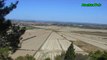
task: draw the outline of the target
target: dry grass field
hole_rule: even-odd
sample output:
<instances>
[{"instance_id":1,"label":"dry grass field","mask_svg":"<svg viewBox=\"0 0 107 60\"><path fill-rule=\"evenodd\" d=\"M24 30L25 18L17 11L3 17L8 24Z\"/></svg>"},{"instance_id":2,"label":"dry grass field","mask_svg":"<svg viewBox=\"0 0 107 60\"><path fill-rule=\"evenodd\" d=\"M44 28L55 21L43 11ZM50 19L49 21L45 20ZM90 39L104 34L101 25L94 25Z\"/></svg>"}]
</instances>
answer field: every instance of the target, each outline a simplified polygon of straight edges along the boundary
<instances>
[{"instance_id":1,"label":"dry grass field","mask_svg":"<svg viewBox=\"0 0 107 60\"><path fill-rule=\"evenodd\" d=\"M61 36L55 32L53 31L52 33L44 44L39 51L38 53L37 51L37 55L36 53L35 58L38 60L42 60L49 57L50 58L53 60L55 59L53 58L57 55L59 55L64 51L66 51L69 46L70 46L71 42L65 39ZM74 44L75 51L76 53L83 52L84 52L84 51L75 45Z\"/></svg>"},{"instance_id":2,"label":"dry grass field","mask_svg":"<svg viewBox=\"0 0 107 60\"><path fill-rule=\"evenodd\" d=\"M25 56L27 54L33 55L36 59L37 60L43 60L48 57L49 57L53 60L55 59L53 58L57 55L60 55L64 50L65 52L70 45L72 40L74 42L74 46L75 50L76 53L85 54L87 54L92 51L99 50L103 50L107 51L107 30L90 29L77 28L71 27L55 26L33 26L36 27L40 28L42 29L37 29L27 30L23 36L22 35L23 39L21 41L21 48L17 50L14 54L10 55L14 58L15 58L19 56Z\"/></svg>"}]
</instances>

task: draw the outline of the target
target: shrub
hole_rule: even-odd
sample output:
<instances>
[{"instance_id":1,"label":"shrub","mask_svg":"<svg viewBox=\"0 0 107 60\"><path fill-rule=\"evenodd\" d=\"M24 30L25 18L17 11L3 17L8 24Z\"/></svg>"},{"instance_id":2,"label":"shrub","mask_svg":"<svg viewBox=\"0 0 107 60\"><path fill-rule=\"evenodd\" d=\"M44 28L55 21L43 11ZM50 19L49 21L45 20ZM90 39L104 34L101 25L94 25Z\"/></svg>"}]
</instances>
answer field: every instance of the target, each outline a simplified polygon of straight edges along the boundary
<instances>
[{"instance_id":1,"label":"shrub","mask_svg":"<svg viewBox=\"0 0 107 60\"><path fill-rule=\"evenodd\" d=\"M76 54L76 60L88 60L89 56L87 55L80 54Z\"/></svg>"},{"instance_id":2,"label":"shrub","mask_svg":"<svg viewBox=\"0 0 107 60\"><path fill-rule=\"evenodd\" d=\"M44 59L46 60L51 60L49 57L47 58Z\"/></svg>"},{"instance_id":3,"label":"shrub","mask_svg":"<svg viewBox=\"0 0 107 60\"><path fill-rule=\"evenodd\" d=\"M89 54L90 58L88 59L93 60L107 60L107 52L103 51L94 51L96 52L92 52Z\"/></svg>"},{"instance_id":4,"label":"shrub","mask_svg":"<svg viewBox=\"0 0 107 60\"><path fill-rule=\"evenodd\" d=\"M32 56L27 54L26 56L20 56L15 59L16 60L34 60L36 59Z\"/></svg>"}]
</instances>

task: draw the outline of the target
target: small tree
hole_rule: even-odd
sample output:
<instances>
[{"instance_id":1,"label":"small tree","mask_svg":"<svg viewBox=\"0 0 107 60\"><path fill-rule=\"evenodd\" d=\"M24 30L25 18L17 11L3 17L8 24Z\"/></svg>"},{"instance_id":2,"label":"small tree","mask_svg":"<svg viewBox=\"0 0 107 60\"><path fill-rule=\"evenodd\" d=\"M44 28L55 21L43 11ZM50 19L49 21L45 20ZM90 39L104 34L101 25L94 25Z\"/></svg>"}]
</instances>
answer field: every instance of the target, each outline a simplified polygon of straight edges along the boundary
<instances>
[{"instance_id":1,"label":"small tree","mask_svg":"<svg viewBox=\"0 0 107 60\"><path fill-rule=\"evenodd\" d=\"M8 33L10 29L12 26L11 21L10 20L6 20L5 17L6 15L10 13L14 8L15 10L17 3L18 5L18 1L15 3L13 4L12 2L10 6L5 6L5 0L0 0L0 60L10 60L9 56L8 58L9 52L9 47L11 43L8 38L10 34L11 33Z\"/></svg>"},{"instance_id":2,"label":"small tree","mask_svg":"<svg viewBox=\"0 0 107 60\"><path fill-rule=\"evenodd\" d=\"M65 55L64 60L75 60L75 52L74 51L73 42L72 42L67 51Z\"/></svg>"},{"instance_id":3,"label":"small tree","mask_svg":"<svg viewBox=\"0 0 107 60\"><path fill-rule=\"evenodd\" d=\"M14 53L16 50L19 46L18 46L20 42L20 38L23 33L24 35L25 29L26 31L25 27L22 27L22 28L18 26L14 25L13 26L10 20L6 20L5 17L7 15L14 9L15 9L17 4L18 4L18 1L15 2L17 3L11 3L11 5L9 6L5 6L5 0L0 0L0 48L2 48L9 47Z\"/></svg>"},{"instance_id":4,"label":"small tree","mask_svg":"<svg viewBox=\"0 0 107 60\"><path fill-rule=\"evenodd\" d=\"M8 35L8 31L12 25L10 20L6 20L5 17L6 15L10 13L13 9L15 9L18 2L18 0L14 5L12 2L10 6L5 6L5 5L4 1L6 0L0 0L0 47L5 47L10 43L7 43L8 38L7 40L7 38L9 34Z\"/></svg>"}]
</instances>

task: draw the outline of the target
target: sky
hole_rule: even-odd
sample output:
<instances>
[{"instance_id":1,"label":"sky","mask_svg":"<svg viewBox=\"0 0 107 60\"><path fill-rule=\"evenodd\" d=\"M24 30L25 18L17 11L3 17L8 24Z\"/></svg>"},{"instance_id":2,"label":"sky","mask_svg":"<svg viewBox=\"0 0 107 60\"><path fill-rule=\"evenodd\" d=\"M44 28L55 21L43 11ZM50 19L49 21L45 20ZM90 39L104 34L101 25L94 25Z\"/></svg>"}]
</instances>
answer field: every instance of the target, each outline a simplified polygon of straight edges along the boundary
<instances>
[{"instance_id":1,"label":"sky","mask_svg":"<svg viewBox=\"0 0 107 60\"><path fill-rule=\"evenodd\" d=\"M88 23L92 23L107 24L107 0L19 0L19 4L18 4L16 9L13 10L10 14L6 16L6 18L11 19L15 19L28 20L43 21L51 21L66 22L73 22ZM82 7L81 4L84 3L99 3L103 5L100 7ZM6 3L9 4L11 2L15 2L15 0L7 0Z\"/></svg>"}]
</instances>

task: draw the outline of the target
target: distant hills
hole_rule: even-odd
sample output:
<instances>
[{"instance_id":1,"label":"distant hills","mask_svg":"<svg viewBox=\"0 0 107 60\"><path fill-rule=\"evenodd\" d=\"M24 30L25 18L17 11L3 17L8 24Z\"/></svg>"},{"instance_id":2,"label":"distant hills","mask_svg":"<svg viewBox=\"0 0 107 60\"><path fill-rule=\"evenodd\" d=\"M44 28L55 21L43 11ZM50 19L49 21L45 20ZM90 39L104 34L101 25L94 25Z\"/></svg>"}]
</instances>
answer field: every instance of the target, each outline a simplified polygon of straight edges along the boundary
<instances>
[{"instance_id":1,"label":"distant hills","mask_svg":"<svg viewBox=\"0 0 107 60\"><path fill-rule=\"evenodd\" d=\"M46 25L52 25L63 26L76 27L84 28L97 29L107 29L107 24L103 24L89 23L83 23L69 22L63 22L49 21L43 21L39 20L41 21L37 20L39 21L31 20L12 20L13 23L17 23L21 25L40 25L40 26L44 25L48 26Z\"/></svg>"}]
</instances>

